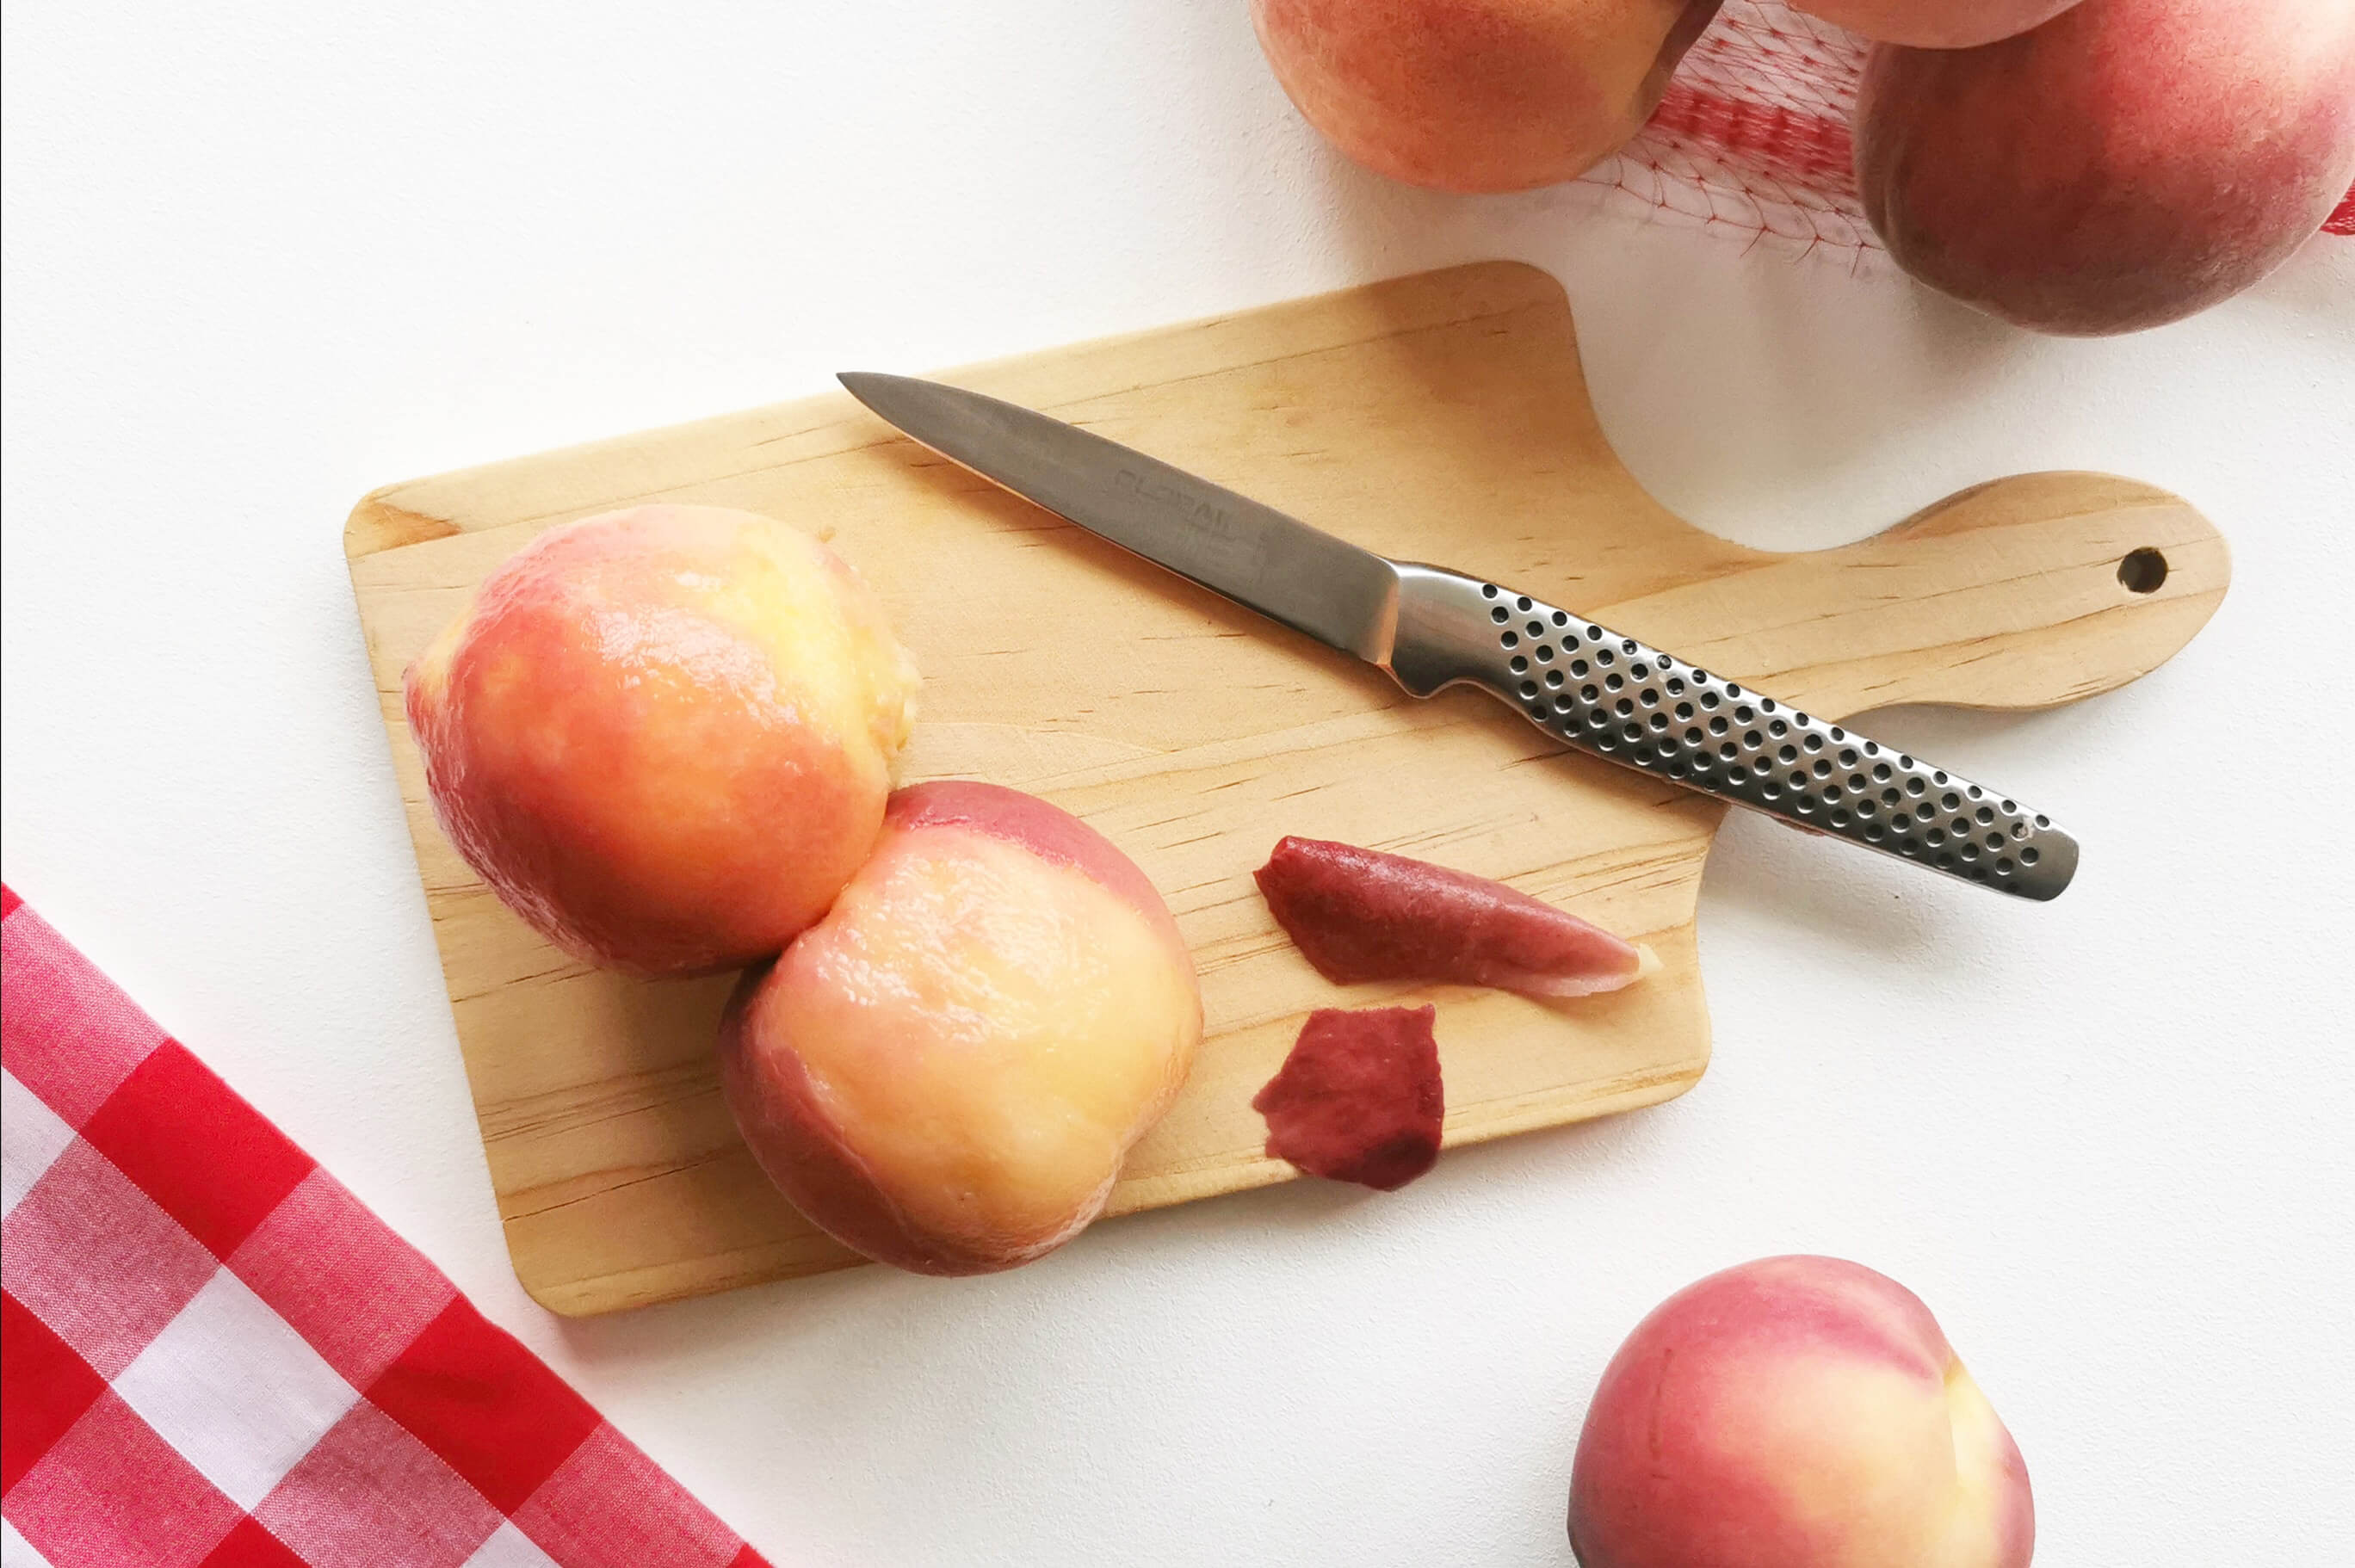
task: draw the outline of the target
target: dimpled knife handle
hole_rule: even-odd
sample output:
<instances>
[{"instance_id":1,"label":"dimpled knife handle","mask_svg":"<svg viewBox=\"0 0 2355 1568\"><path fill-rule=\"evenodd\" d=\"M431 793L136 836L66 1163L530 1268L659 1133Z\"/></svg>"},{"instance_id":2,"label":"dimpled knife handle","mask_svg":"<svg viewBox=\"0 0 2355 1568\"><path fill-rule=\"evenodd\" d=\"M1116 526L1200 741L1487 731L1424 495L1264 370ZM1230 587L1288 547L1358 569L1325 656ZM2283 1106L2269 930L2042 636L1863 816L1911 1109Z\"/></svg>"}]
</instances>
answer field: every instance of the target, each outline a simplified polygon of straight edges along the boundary
<instances>
[{"instance_id":1,"label":"dimpled knife handle","mask_svg":"<svg viewBox=\"0 0 2355 1568\"><path fill-rule=\"evenodd\" d=\"M2068 886L2078 862L2078 845L2067 833L2000 795L1508 588L1425 565L1399 563L1396 627L1386 668L1415 697L1467 683L1488 692L1572 747L1817 832L2017 896L2050 901Z\"/></svg>"}]
</instances>

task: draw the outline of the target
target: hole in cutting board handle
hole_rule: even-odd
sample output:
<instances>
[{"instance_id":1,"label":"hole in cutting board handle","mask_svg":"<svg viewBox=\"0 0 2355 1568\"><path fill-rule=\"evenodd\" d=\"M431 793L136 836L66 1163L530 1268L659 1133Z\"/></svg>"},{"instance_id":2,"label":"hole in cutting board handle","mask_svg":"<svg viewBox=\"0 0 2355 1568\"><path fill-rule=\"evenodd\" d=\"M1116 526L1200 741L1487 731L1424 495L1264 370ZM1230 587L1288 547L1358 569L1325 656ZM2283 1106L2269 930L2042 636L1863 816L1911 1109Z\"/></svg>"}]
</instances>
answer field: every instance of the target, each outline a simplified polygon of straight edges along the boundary
<instances>
[{"instance_id":1,"label":"hole in cutting board handle","mask_svg":"<svg viewBox=\"0 0 2355 1568\"><path fill-rule=\"evenodd\" d=\"M2166 581L2169 569L2166 557L2157 548L2142 547L2130 551L2120 560L2116 573L2119 582L2129 592L2138 594L2147 594L2157 591Z\"/></svg>"}]
</instances>

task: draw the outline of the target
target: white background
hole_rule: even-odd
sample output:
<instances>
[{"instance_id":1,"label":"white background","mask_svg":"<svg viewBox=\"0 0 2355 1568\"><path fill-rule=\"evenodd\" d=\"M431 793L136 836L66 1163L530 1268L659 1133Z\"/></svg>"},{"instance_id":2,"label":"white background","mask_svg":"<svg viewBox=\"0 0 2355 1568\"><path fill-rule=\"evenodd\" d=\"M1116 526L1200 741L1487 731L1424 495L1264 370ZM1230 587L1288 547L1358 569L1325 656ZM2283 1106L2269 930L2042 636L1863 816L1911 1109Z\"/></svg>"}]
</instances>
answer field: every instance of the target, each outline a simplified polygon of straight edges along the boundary
<instances>
[{"instance_id":1,"label":"white background","mask_svg":"<svg viewBox=\"0 0 2355 1568\"><path fill-rule=\"evenodd\" d=\"M1566 1564L1560 1514L1577 1424L1603 1360L1655 1300L1706 1271L1781 1250L1838 1253L1892 1273L1927 1299L2017 1435L2036 1482L2043 1565L2339 1562L2355 1499L2355 1275L2348 606L2355 559L2355 240L2319 240L2259 290L2192 323L2114 342L2034 340L1838 256L1795 257L1622 211L1582 186L1515 198L1451 199L1388 186L1337 162L1291 113L1259 60L1241 0L681 5L20 0L5 31L5 872L20 893L780 1565ZM930 1282L872 1269L574 1325L529 1304L506 1264L338 546L348 506L378 483L815 391L837 367L941 367L1491 255L1536 261L1568 284L1604 425L1643 482L1688 517L1755 545L1800 548L1858 538L1965 484L2039 466L2115 469L2191 496L2234 544L2232 595L2189 651L2137 687L2025 720L1905 711L1877 729L2065 817L2088 848L2067 899L2031 908L1742 820L1712 856L1700 916L1718 1056L1694 1093L1656 1111L1461 1152L1395 1198L1303 1184L1109 1224L1039 1265L985 1281Z\"/></svg>"}]
</instances>

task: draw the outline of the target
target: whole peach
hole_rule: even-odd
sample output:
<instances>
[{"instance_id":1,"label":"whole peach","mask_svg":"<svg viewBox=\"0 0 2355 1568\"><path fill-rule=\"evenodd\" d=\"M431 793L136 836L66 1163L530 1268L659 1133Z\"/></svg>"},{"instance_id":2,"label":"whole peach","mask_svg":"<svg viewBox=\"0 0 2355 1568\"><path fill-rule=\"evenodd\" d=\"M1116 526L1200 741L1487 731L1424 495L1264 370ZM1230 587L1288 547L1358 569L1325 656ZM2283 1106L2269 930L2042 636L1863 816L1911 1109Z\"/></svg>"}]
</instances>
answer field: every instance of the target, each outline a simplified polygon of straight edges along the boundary
<instances>
[{"instance_id":1,"label":"whole peach","mask_svg":"<svg viewBox=\"0 0 2355 1568\"><path fill-rule=\"evenodd\" d=\"M1582 1568L2023 1568L2033 1553L2033 1511L2028 1477L2017 1447L1920 1299L1893 1281L1860 1265L1822 1256L1765 1258L1711 1275L1672 1296L1641 1322L1609 1362L1585 1420L1573 1465L1569 1520L1572 1546Z\"/></svg>"},{"instance_id":2,"label":"whole peach","mask_svg":"<svg viewBox=\"0 0 2355 1568\"><path fill-rule=\"evenodd\" d=\"M655 505L591 517L545 532L489 576L468 608L406 672L406 704L437 816L461 854L512 909L557 946L591 962L647 975L689 974L739 966L774 954L826 910L876 840L897 754L909 731L917 677L868 587L811 534L759 515L712 507Z\"/></svg>"},{"instance_id":3,"label":"whole peach","mask_svg":"<svg viewBox=\"0 0 2355 1568\"><path fill-rule=\"evenodd\" d=\"M1280 83L1305 117L1351 159L1375 171L1412 184L1455 191L1511 191L1573 178L1631 139L1654 110L1678 59L1715 14L1720 0L1252 0L1257 35Z\"/></svg>"},{"instance_id":4,"label":"whole peach","mask_svg":"<svg viewBox=\"0 0 2355 1568\"><path fill-rule=\"evenodd\" d=\"M2032 28L2076 4L2078 0L1790 0L1795 8L1823 18L1873 40L1923 48L1946 48L1972 47L1996 41Z\"/></svg>"},{"instance_id":5,"label":"whole peach","mask_svg":"<svg viewBox=\"0 0 2355 1568\"><path fill-rule=\"evenodd\" d=\"M947 1275L991 1272L1032 1260L1069 1240L1102 1211L1126 1151L1161 1115L1185 1079L1202 1030L1201 1005L1191 959L1165 905L1142 871L1092 829L1048 803L998 785L945 782L911 786L893 795L877 848L826 916L769 968L749 973L722 1019L720 1061L725 1095L752 1151L773 1181L813 1222L867 1256L917 1272Z\"/></svg>"},{"instance_id":6,"label":"whole peach","mask_svg":"<svg viewBox=\"0 0 2355 1568\"><path fill-rule=\"evenodd\" d=\"M2095 335L2137 330L2189 315L2254 284L2314 234L2355 178L2355 0L2086 0L2035 30L1977 49L1927 51L1881 46L1869 58L1857 108L1857 167L1864 208L1892 257L1917 279L1994 315L2049 333Z\"/></svg>"}]
</instances>

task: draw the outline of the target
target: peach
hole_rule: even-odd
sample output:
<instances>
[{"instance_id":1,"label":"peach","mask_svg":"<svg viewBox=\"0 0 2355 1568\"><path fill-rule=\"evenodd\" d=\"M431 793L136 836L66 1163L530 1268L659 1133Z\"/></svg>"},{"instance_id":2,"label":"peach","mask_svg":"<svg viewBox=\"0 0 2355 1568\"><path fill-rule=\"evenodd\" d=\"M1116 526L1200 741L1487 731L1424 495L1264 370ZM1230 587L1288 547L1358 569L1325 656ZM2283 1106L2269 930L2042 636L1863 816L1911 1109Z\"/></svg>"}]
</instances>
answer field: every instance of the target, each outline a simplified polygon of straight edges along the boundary
<instances>
[{"instance_id":1,"label":"peach","mask_svg":"<svg viewBox=\"0 0 2355 1568\"><path fill-rule=\"evenodd\" d=\"M720 1065L725 1095L751 1149L773 1180L815 1224L866 1256L920 1273L958 1275L998 1270L1035 1259L1068 1241L1102 1211L1127 1150L1161 1115L1183 1082L1202 1033L1201 1002L1188 953L1163 901L1139 869L1089 827L1045 802L1001 786L943 781L896 793L876 848L826 916L768 968L747 974L721 1023Z\"/></svg>"},{"instance_id":2,"label":"peach","mask_svg":"<svg viewBox=\"0 0 2355 1568\"><path fill-rule=\"evenodd\" d=\"M869 588L815 537L762 516L711 507L654 505L593 517L547 531L500 567L405 677L407 709L437 817L462 855L511 908L558 947L591 962L650 976L733 968L773 955L824 912L874 843L911 716L916 675Z\"/></svg>"},{"instance_id":3,"label":"peach","mask_svg":"<svg viewBox=\"0 0 2355 1568\"><path fill-rule=\"evenodd\" d=\"M1676 1293L1641 1322L1609 1362L1590 1408L1573 1462L1569 1521L1572 1547L1583 1568L2027 1568L2033 1547L2033 1513L2027 1474L2017 1447L1922 1302L1896 1282L1859 1265L1828 1257L1770 1257L1720 1273Z\"/></svg>"},{"instance_id":4,"label":"peach","mask_svg":"<svg viewBox=\"0 0 2355 1568\"><path fill-rule=\"evenodd\" d=\"M1412 184L1463 192L1515 190L1573 178L1631 139L1654 110L1678 59L1715 14L1720 0L1252 0L1257 34L1279 82L1305 117L1351 159L1377 172Z\"/></svg>"},{"instance_id":5,"label":"peach","mask_svg":"<svg viewBox=\"0 0 2355 1568\"><path fill-rule=\"evenodd\" d=\"M2037 27L2076 4L2078 0L1792 0L1793 6L1877 41L1934 48L1967 48L1996 41Z\"/></svg>"},{"instance_id":6,"label":"peach","mask_svg":"<svg viewBox=\"0 0 2355 1568\"><path fill-rule=\"evenodd\" d=\"M1998 317L2051 333L2096 335L2137 330L2187 316L2255 283L2318 229L2355 177L2355 4L2348 0L2087 0L2032 31L1981 48L1932 52L1881 46L1868 59L1857 108L1857 171L1866 213L1893 258L1914 277Z\"/></svg>"}]
</instances>

